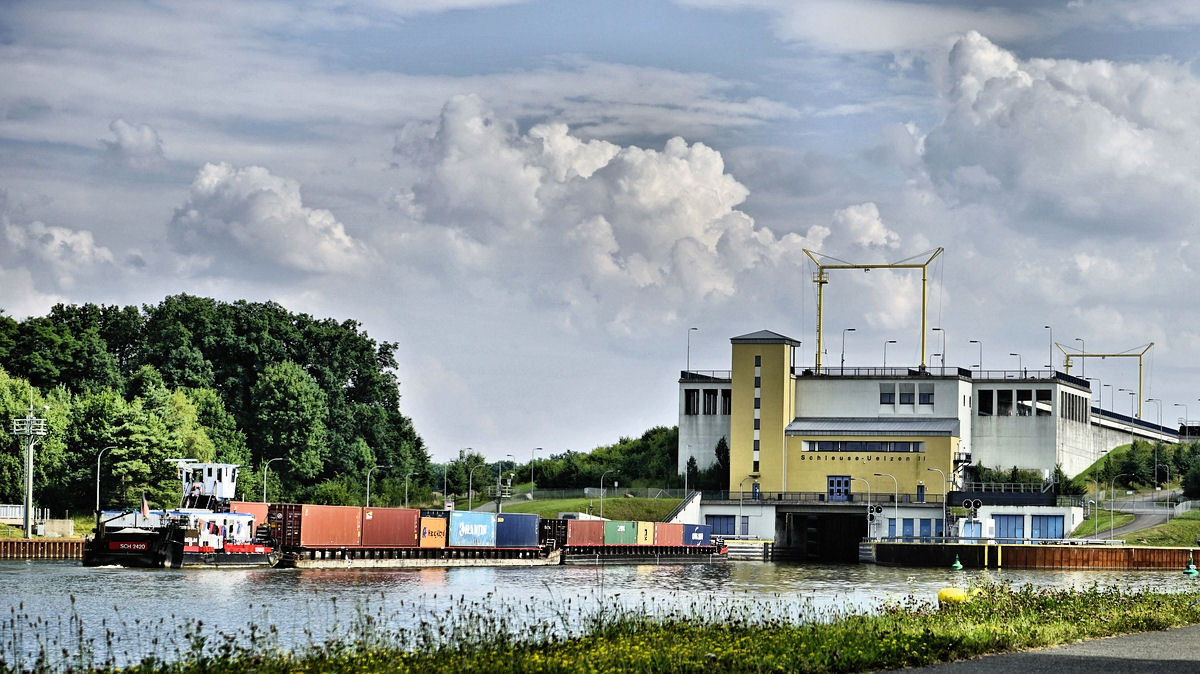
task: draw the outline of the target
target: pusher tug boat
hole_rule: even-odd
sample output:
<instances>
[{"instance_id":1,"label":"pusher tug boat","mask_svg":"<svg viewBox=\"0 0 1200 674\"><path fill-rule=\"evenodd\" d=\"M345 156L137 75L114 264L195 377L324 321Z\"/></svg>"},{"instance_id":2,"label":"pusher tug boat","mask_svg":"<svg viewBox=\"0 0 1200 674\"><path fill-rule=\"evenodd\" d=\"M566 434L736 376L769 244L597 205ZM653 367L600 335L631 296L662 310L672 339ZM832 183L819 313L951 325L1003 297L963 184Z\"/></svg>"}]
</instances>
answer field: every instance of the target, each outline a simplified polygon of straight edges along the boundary
<instances>
[{"instance_id":1,"label":"pusher tug boat","mask_svg":"<svg viewBox=\"0 0 1200 674\"><path fill-rule=\"evenodd\" d=\"M149 510L144 499L141 511L100 511L94 537L85 543L83 566L102 566L115 565L140 568L255 567L271 567L278 561L280 553L274 541L268 537L262 521L250 512L232 512L230 506L235 492L238 464L211 463L177 460L182 494L180 505L176 510Z\"/></svg>"}]
</instances>

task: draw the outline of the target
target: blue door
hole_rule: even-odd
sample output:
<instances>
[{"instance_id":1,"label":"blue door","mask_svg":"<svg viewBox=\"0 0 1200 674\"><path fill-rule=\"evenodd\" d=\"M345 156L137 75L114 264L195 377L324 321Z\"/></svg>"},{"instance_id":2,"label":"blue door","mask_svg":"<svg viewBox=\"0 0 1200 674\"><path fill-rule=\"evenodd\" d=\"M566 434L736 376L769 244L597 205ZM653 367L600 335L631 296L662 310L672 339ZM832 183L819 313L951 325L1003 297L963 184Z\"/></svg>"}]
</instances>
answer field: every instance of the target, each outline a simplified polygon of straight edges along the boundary
<instances>
[{"instance_id":1,"label":"blue door","mask_svg":"<svg viewBox=\"0 0 1200 674\"><path fill-rule=\"evenodd\" d=\"M914 534L914 520L911 518L903 518L903 532L902 534L905 540L911 540Z\"/></svg>"},{"instance_id":2,"label":"blue door","mask_svg":"<svg viewBox=\"0 0 1200 674\"><path fill-rule=\"evenodd\" d=\"M966 543L976 543L982 536L982 522L978 521L967 521L963 523L962 532L962 537Z\"/></svg>"},{"instance_id":3,"label":"blue door","mask_svg":"<svg viewBox=\"0 0 1200 674\"><path fill-rule=\"evenodd\" d=\"M896 534L896 522L895 518L888 518L888 538L895 538Z\"/></svg>"},{"instance_id":4,"label":"blue door","mask_svg":"<svg viewBox=\"0 0 1200 674\"><path fill-rule=\"evenodd\" d=\"M827 501L848 501L850 494L850 486L851 480L850 476L827 476Z\"/></svg>"},{"instance_id":5,"label":"blue door","mask_svg":"<svg viewBox=\"0 0 1200 674\"><path fill-rule=\"evenodd\" d=\"M925 500L925 485L917 485L917 495L916 501L919 503L923 503Z\"/></svg>"},{"instance_id":6,"label":"blue door","mask_svg":"<svg viewBox=\"0 0 1200 674\"><path fill-rule=\"evenodd\" d=\"M932 519L920 519L920 534L922 538L922 542L929 542L929 538L932 534Z\"/></svg>"},{"instance_id":7,"label":"blue door","mask_svg":"<svg viewBox=\"0 0 1200 674\"><path fill-rule=\"evenodd\" d=\"M1021 515L993 515L995 531L995 537L998 543L1019 543L1023 542L1024 534L1023 529L1024 517Z\"/></svg>"}]
</instances>

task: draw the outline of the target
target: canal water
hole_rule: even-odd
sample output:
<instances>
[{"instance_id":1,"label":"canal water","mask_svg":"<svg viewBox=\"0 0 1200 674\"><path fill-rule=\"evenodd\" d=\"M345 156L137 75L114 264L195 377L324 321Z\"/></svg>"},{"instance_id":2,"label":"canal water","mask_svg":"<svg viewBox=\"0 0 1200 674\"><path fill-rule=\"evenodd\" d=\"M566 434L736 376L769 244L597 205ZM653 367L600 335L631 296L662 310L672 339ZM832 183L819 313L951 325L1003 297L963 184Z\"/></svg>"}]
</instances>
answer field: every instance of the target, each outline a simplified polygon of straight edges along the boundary
<instances>
[{"instance_id":1,"label":"canal water","mask_svg":"<svg viewBox=\"0 0 1200 674\"><path fill-rule=\"evenodd\" d=\"M215 654L226 643L257 643L263 648L303 649L331 639L378 633L419 647L505 632L522 637L575 634L597 617L624 610L655 615L680 615L747 620L823 620L848 611L870 611L889 601L934 602L939 588L987 583L1082 588L1098 586L1176 592L1200 590L1200 583L1177 571L998 571L884 567L873 565L792 565L746 562L715 565L511 567L428 569L258 570L144 570L82 567L76 562L0 562L0 668L30 666L41 651L60 668L74 664L132 664L149 655L173 661L192 648Z\"/></svg>"}]
</instances>

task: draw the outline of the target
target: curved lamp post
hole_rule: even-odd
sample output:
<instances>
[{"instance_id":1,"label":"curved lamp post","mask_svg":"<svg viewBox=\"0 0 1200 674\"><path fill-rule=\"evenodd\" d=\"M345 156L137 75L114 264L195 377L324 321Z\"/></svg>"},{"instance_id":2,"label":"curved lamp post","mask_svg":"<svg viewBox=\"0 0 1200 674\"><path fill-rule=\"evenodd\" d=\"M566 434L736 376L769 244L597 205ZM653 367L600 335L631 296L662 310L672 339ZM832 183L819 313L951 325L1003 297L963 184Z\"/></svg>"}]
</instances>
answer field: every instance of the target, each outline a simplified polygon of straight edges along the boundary
<instances>
[{"instance_id":1,"label":"curved lamp post","mask_svg":"<svg viewBox=\"0 0 1200 674\"><path fill-rule=\"evenodd\" d=\"M283 459L285 457L278 457L267 460L263 467L263 503L267 503L267 497L266 493L267 489L267 471L270 464L275 461Z\"/></svg>"},{"instance_id":2,"label":"curved lamp post","mask_svg":"<svg viewBox=\"0 0 1200 674\"><path fill-rule=\"evenodd\" d=\"M840 370L844 373L845 355L845 346L846 334L847 332L856 331L856 328L844 328L842 331L841 360Z\"/></svg>"},{"instance_id":3,"label":"curved lamp post","mask_svg":"<svg viewBox=\"0 0 1200 674\"><path fill-rule=\"evenodd\" d=\"M106 451L114 449L118 446L109 446L100 450L97 457L96 480L96 508L97 528L99 524L100 510L100 474L101 458Z\"/></svg>"},{"instance_id":4,"label":"curved lamp post","mask_svg":"<svg viewBox=\"0 0 1200 674\"><path fill-rule=\"evenodd\" d=\"M735 527L735 532L741 528L742 516L742 507L744 499L744 493L742 490L744 483L747 479L756 479L758 476L757 472L746 475L739 483L739 504L738 521ZM739 538L745 534L738 534Z\"/></svg>"},{"instance_id":5,"label":"curved lamp post","mask_svg":"<svg viewBox=\"0 0 1200 674\"><path fill-rule=\"evenodd\" d=\"M531 480L530 481L530 496L532 497L534 489L534 465L535 457L536 453L542 451L542 447L538 447L531 450L530 473Z\"/></svg>"},{"instance_id":6,"label":"curved lamp post","mask_svg":"<svg viewBox=\"0 0 1200 674\"><path fill-rule=\"evenodd\" d=\"M868 509L868 539L872 538L871 533L872 523L870 522L871 508L871 489L870 482L864 478L850 476L852 480L856 480L863 481L867 487L867 500L866 504Z\"/></svg>"},{"instance_id":7,"label":"curved lamp post","mask_svg":"<svg viewBox=\"0 0 1200 674\"><path fill-rule=\"evenodd\" d=\"M931 331L937 331L941 333L941 365L944 372L946 365L946 333L943 327L932 327Z\"/></svg>"},{"instance_id":8,"label":"curved lamp post","mask_svg":"<svg viewBox=\"0 0 1200 674\"><path fill-rule=\"evenodd\" d=\"M371 474L375 469L384 468L390 468L390 465L376 465L369 469L367 475L366 498L366 502L365 507L370 507L371 483Z\"/></svg>"},{"instance_id":9,"label":"curved lamp post","mask_svg":"<svg viewBox=\"0 0 1200 674\"><path fill-rule=\"evenodd\" d=\"M883 345L883 369L886 370L887 364L887 345L897 343L897 340L886 340Z\"/></svg>"},{"instance_id":10,"label":"curved lamp post","mask_svg":"<svg viewBox=\"0 0 1200 674\"><path fill-rule=\"evenodd\" d=\"M600 482L601 493L600 498L600 517L603 518L604 493L604 477L609 473L616 473L620 471L617 469L611 469L603 472L602 474Z\"/></svg>"},{"instance_id":11,"label":"curved lamp post","mask_svg":"<svg viewBox=\"0 0 1200 674\"><path fill-rule=\"evenodd\" d=\"M969 343L974 343L978 345L979 353L979 362L976 366L980 368L981 377L983 372L982 364L983 344L982 340L969 340Z\"/></svg>"},{"instance_id":12,"label":"curved lamp post","mask_svg":"<svg viewBox=\"0 0 1200 674\"><path fill-rule=\"evenodd\" d=\"M874 476L883 476L890 477L895 482L894 501L894 517L896 529L896 534L901 534L901 524L900 519L898 516L898 481L895 476L887 473L880 473L876 472Z\"/></svg>"},{"instance_id":13,"label":"curved lamp post","mask_svg":"<svg viewBox=\"0 0 1200 674\"><path fill-rule=\"evenodd\" d=\"M1123 473L1115 476L1110 481L1110 491L1109 495L1110 505L1110 540L1113 540L1115 528L1114 522L1115 504L1115 480L1121 477L1129 476L1131 474Z\"/></svg>"},{"instance_id":14,"label":"curved lamp post","mask_svg":"<svg viewBox=\"0 0 1200 674\"><path fill-rule=\"evenodd\" d=\"M945 536L948 524L947 503L946 499L948 482L945 473L941 469L933 467L928 467L926 471L933 471L938 472L942 480L943 520L943 536Z\"/></svg>"}]
</instances>

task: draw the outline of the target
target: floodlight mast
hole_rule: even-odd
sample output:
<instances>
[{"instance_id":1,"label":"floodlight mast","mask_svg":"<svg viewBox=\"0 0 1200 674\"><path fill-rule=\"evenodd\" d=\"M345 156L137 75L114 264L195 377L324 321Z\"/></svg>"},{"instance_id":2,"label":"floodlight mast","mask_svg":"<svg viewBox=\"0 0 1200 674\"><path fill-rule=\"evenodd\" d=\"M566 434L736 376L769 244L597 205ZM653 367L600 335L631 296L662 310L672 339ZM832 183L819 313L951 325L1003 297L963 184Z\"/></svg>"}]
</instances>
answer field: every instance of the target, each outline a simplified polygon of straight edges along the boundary
<instances>
[{"instance_id":1,"label":"floodlight mast","mask_svg":"<svg viewBox=\"0 0 1200 674\"><path fill-rule=\"evenodd\" d=\"M1138 395L1137 418L1142 419L1142 406L1144 398L1143 391L1144 356L1154 345L1153 341L1141 347L1134 347L1124 352L1116 353L1099 353L1071 352L1062 344L1055 342L1055 344L1064 355L1063 367L1066 374L1070 374L1073 358L1083 359L1088 357L1105 359L1111 357L1136 357L1138 361Z\"/></svg>"},{"instance_id":2,"label":"floodlight mast","mask_svg":"<svg viewBox=\"0 0 1200 674\"><path fill-rule=\"evenodd\" d=\"M923 262L908 262L927 254L925 253L894 263L857 264L844 262L840 264L824 264L817 258L836 259L829 255L803 248L804 253L817 265L817 272L814 277L818 290L816 333L816 345L815 372L820 374L822 363L823 335L823 288L828 281L825 271L839 269L857 269L867 271L874 269L922 269L921 347L921 369L925 369L927 349L926 341L927 335L927 267L937 256L944 252L944 248L939 247L930 251Z\"/></svg>"}]
</instances>

